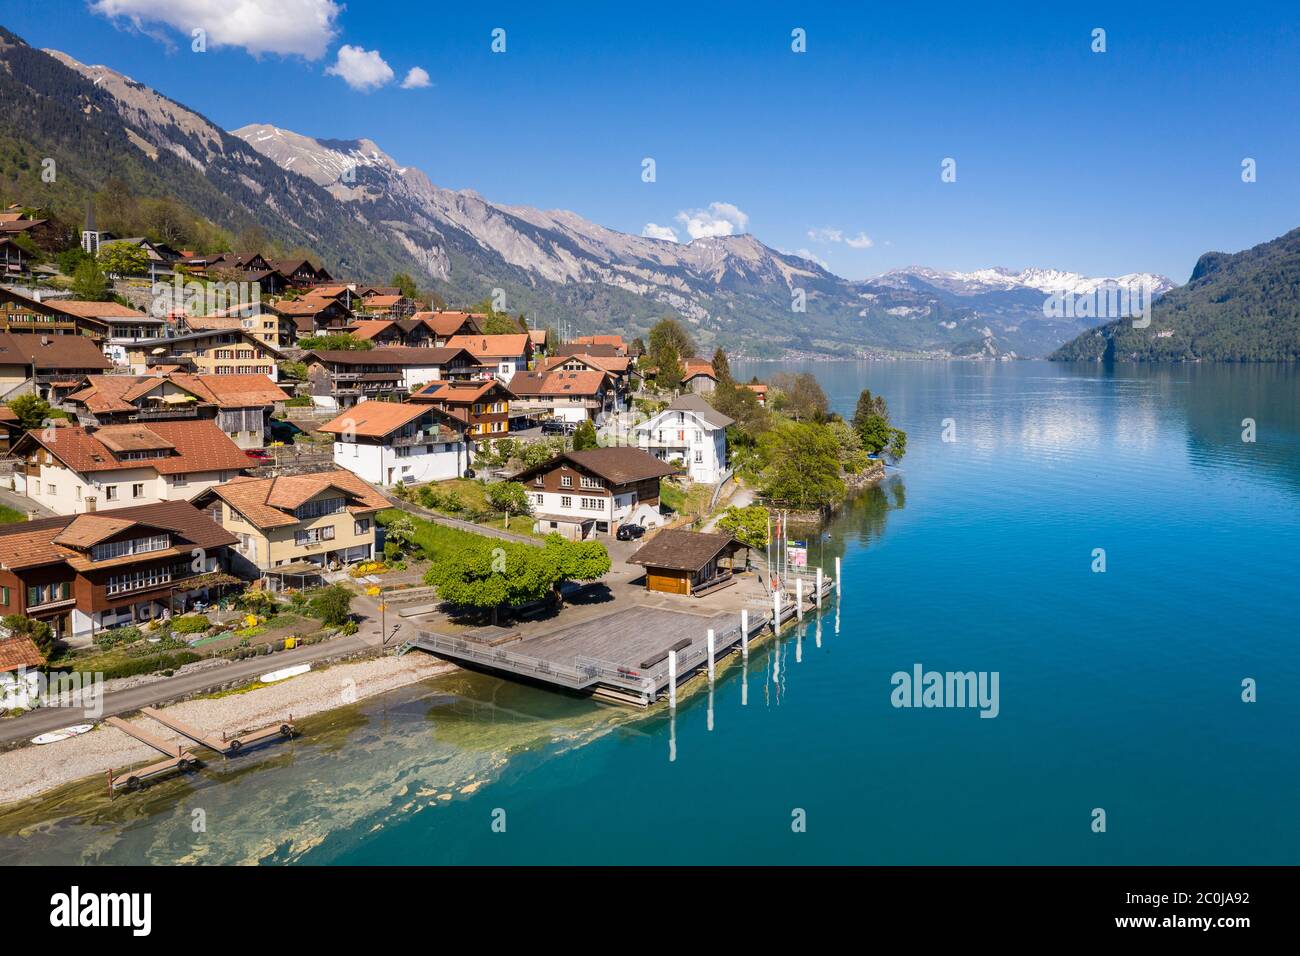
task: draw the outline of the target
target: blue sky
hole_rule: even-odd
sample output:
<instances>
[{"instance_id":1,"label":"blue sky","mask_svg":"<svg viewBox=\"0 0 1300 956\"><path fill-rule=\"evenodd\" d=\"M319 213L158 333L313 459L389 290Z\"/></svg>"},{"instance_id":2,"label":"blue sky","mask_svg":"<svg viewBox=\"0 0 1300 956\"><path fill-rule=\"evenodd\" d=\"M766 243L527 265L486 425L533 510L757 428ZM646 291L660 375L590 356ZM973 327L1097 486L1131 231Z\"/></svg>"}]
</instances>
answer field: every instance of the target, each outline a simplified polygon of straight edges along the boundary
<instances>
[{"instance_id":1,"label":"blue sky","mask_svg":"<svg viewBox=\"0 0 1300 956\"><path fill-rule=\"evenodd\" d=\"M1098 275L1150 270L1184 281L1202 251L1243 249L1300 225L1299 29L1282 6L1178 4L1138 11L1128 4L919 5L829 5L809 13L805 4L577 4L540 12L537 4L439 4L377 0L244 0L267 11L264 29L229 22L231 0L4 0L0 23L32 43L123 71L230 128L261 121L323 138L370 137L401 163L420 166L441 186L473 189L496 202L570 209L600 224L636 234L653 222L689 239L681 213L727 203L744 215L712 216L715 228L738 227L785 251L808 250L841 275L855 278L914 263L954 269L1043 266ZM354 67L387 63L393 80L367 92L330 73L346 44ZM190 50L189 21L209 24L210 48L200 55ZM400 87L412 66L428 72L428 87ZM940 182L940 162L949 156L957 161L957 182ZM807 53L791 52L791 29L806 29ZM1244 157L1257 160L1258 182L1240 180ZM1092 29L1105 28L1107 52L1091 53ZM506 53L491 52L492 29L506 30ZM644 157L655 158L656 182L641 181Z\"/></svg>"}]
</instances>

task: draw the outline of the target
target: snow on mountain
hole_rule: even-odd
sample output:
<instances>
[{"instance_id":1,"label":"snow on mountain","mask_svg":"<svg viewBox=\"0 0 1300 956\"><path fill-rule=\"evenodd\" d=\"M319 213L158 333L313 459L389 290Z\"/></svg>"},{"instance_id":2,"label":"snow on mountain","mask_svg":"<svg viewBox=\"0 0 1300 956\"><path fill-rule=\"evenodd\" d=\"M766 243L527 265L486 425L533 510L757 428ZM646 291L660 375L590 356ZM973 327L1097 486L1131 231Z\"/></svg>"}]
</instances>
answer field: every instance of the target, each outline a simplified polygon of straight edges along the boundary
<instances>
[{"instance_id":1,"label":"snow on mountain","mask_svg":"<svg viewBox=\"0 0 1300 956\"><path fill-rule=\"evenodd\" d=\"M873 284L890 285L908 284L908 279L918 279L934 287L960 295L971 295L989 292L1028 289L1046 293L1088 294L1100 288L1119 286L1130 288L1149 282L1153 294L1159 295L1177 285L1165 276L1149 273L1131 273L1114 277L1090 277L1077 273L1053 269L1027 268L1017 272L1000 266L967 272L943 271L917 265L889 271L868 281Z\"/></svg>"}]
</instances>

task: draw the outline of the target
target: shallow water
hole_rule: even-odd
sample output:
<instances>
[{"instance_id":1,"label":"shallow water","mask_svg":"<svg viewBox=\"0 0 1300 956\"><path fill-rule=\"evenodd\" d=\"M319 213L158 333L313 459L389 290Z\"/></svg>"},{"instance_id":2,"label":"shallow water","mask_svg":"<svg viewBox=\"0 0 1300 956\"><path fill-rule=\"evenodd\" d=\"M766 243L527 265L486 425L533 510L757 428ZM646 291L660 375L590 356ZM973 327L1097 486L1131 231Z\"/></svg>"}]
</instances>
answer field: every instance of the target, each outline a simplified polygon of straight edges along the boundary
<instances>
[{"instance_id":1,"label":"shallow water","mask_svg":"<svg viewBox=\"0 0 1300 956\"><path fill-rule=\"evenodd\" d=\"M462 672L308 721L303 739L108 803L99 780L0 815L0 846L8 862L416 863L441 862L1299 863L1300 699L1294 616L1300 581L1294 558L1300 530L1300 376L1290 367L1101 368L1034 363L825 363L809 365L846 415L864 384L883 394L911 442L903 465L836 519L811 559L844 562L844 593L837 607L722 669L712 697L697 683L677 712L634 713ZM920 663L926 670L998 672L1000 714L984 720L971 708L894 708L891 675ZM736 374L770 376L775 366L736 366ZM1257 442L1241 441L1243 418L1256 420ZM1240 700L1246 677L1258 684L1258 702ZM1106 812L1106 833L1091 831L1095 807ZM1091 572L1096 548L1106 551L1106 573ZM952 419L956 442L943 442L944 419ZM802 810L807 832L791 829Z\"/></svg>"}]
</instances>

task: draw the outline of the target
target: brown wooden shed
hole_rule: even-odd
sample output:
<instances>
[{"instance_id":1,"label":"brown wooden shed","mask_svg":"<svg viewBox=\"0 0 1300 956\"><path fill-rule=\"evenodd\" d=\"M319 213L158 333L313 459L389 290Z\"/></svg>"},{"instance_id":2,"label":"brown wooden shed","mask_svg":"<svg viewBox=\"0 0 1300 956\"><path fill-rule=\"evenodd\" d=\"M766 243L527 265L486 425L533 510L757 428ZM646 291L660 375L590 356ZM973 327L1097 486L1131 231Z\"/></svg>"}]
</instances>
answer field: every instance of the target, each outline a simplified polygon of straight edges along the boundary
<instances>
[{"instance_id":1,"label":"brown wooden shed","mask_svg":"<svg viewBox=\"0 0 1300 956\"><path fill-rule=\"evenodd\" d=\"M645 566L647 590L688 595L697 595L732 582L734 555L745 546L730 535L667 529L658 533L628 559L628 563Z\"/></svg>"}]
</instances>

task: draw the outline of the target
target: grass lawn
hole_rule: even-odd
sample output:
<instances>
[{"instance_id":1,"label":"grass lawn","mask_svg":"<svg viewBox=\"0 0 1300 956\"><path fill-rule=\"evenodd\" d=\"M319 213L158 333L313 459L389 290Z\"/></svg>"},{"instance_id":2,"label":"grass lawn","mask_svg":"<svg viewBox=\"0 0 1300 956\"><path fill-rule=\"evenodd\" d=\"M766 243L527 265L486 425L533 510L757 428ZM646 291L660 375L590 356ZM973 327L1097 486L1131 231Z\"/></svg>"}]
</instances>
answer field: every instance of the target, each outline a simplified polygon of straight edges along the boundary
<instances>
[{"instance_id":1,"label":"grass lawn","mask_svg":"<svg viewBox=\"0 0 1300 956\"><path fill-rule=\"evenodd\" d=\"M380 525L386 526L399 516L407 518L415 525L415 542L428 559L436 561L448 558L469 547L480 545L486 540L485 536L439 524L424 518L394 509L387 509L377 514L377 520Z\"/></svg>"},{"instance_id":2,"label":"grass lawn","mask_svg":"<svg viewBox=\"0 0 1300 956\"><path fill-rule=\"evenodd\" d=\"M660 496L663 504L680 514L694 516L701 516L706 512L713 493L712 486L699 483L692 484L685 490L672 483L666 481L661 483Z\"/></svg>"},{"instance_id":3,"label":"grass lawn","mask_svg":"<svg viewBox=\"0 0 1300 956\"><path fill-rule=\"evenodd\" d=\"M0 505L0 524L17 523L27 521L27 514L7 506Z\"/></svg>"}]
</instances>

